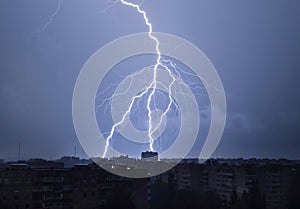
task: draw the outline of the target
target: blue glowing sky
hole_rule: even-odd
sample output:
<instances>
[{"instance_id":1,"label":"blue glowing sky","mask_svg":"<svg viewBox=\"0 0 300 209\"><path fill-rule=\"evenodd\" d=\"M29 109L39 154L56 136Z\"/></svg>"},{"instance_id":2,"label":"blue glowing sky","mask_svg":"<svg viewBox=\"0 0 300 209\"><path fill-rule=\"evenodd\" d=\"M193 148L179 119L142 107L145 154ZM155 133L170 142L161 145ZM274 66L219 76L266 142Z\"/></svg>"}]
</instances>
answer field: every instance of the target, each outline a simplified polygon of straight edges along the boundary
<instances>
[{"instance_id":1,"label":"blue glowing sky","mask_svg":"<svg viewBox=\"0 0 300 209\"><path fill-rule=\"evenodd\" d=\"M222 79L227 98L228 112L227 122L222 140L214 155L216 157L273 157L300 158L300 108L300 58L300 1L263 0L246 1L232 0L224 1L144 0L142 7L147 13L155 31L174 34L188 40L200 48L212 62ZM107 3L103 0L82 1L78 0L67 1L62 0L61 8L45 30L40 31L55 11L58 1L54 0L2 1L0 3L0 128L0 158L17 159L18 143L22 143L22 157L27 159L33 157L57 158L63 155L73 155L75 146L80 157L82 152L72 124L72 94L76 79L83 65L94 52L105 44L122 36L147 30L141 17L133 9L117 4L103 13Z\"/></svg>"}]
</instances>

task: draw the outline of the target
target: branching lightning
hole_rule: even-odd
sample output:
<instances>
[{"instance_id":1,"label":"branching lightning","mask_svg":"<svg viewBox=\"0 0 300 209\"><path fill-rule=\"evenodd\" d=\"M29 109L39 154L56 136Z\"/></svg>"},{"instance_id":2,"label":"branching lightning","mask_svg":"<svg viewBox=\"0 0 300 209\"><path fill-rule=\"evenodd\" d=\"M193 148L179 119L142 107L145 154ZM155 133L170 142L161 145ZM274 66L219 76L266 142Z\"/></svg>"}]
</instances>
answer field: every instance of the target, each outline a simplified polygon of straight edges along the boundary
<instances>
[{"instance_id":1,"label":"branching lightning","mask_svg":"<svg viewBox=\"0 0 300 209\"><path fill-rule=\"evenodd\" d=\"M44 26L34 33L40 33L44 31L53 21L54 17L59 13L61 6L62 0L58 0L57 8L56 9L53 14L50 15L49 19L44 25Z\"/></svg>"},{"instance_id":2,"label":"branching lightning","mask_svg":"<svg viewBox=\"0 0 300 209\"><path fill-rule=\"evenodd\" d=\"M151 66L143 69L149 69L153 70L153 77L152 81L148 85L143 88L141 93L132 97L128 108L125 112L121 118L121 120L114 124L108 132L102 134L108 135L106 138L106 142L104 151L102 155L102 159L106 157L109 145L112 138L117 128L122 128L122 127L126 121L126 119L132 111L135 101L141 98L148 93L149 93L147 100L148 130L148 137L149 147L150 151L154 151L154 139L153 135L161 126L165 117L170 110L173 103L177 108L177 104L173 100L173 91L177 91L172 85L177 81L186 86L191 87L190 84L188 85L181 80L180 81L181 75L179 72L193 76L197 76L191 73L185 72L176 66L176 64L173 64L171 60L163 60L162 55L160 49L160 43L157 37L153 33L153 29L152 25L149 20L146 12L140 8L143 3L143 0L141 0L140 4L136 4L129 2L126 0L109 0L109 6L102 11L105 12L110 8L120 2L124 5L135 9L142 16L147 27L149 31L147 31L149 39L153 40L157 57L156 59L156 63ZM168 96L168 103L167 107L161 115L156 124L152 123L154 122L150 105L153 100L155 106L156 106L154 98L158 85L162 86L167 90ZM47 29L54 19L58 14L61 8L62 0L58 0L58 3L56 9L49 17L47 22L37 31L34 33L41 33ZM157 80L158 69L166 70L171 79L170 85L165 86ZM119 96L122 92L115 95L114 93L112 97L104 99L101 104L96 107L96 109L103 106L107 101L109 105L114 96ZM205 87L214 87L201 78L204 85L204 89ZM126 92L134 82L130 74L129 78L131 77L128 88L124 90ZM119 84L112 84L103 90L105 91L111 87ZM181 95L187 96L183 91ZM172 73L171 69L173 70L175 74ZM106 111L108 105L105 108ZM194 83L190 83L193 85ZM198 83L194 84L197 85Z\"/></svg>"},{"instance_id":3,"label":"branching lightning","mask_svg":"<svg viewBox=\"0 0 300 209\"><path fill-rule=\"evenodd\" d=\"M161 53L159 47L159 41L153 34L153 30L152 25L149 20L145 11L140 8L140 5L134 4L124 0L119 0L122 4L136 9L138 13L142 15L146 24L148 28L148 34L149 38L155 42L155 48L157 56L156 63L153 69L153 79L151 83L138 95L133 97L129 106L127 110L120 121L112 126L111 131L109 135L106 140L105 150L102 156L104 158L106 155L108 149L109 143L113 135L116 128L123 123L130 112L134 103L137 98L140 98L147 93L150 92L147 100L148 122L148 129L149 147L151 151L154 151L153 145L154 141L153 134L158 128L161 124L164 118L170 109L173 102L172 95L172 86L176 80L175 76L174 76L169 68L161 62ZM153 129L152 124L153 121L152 116L152 112L150 106L153 97L157 88L157 71L159 67L167 70L169 74L172 79L172 81L168 88L169 103L166 110L162 113L159 123Z\"/></svg>"},{"instance_id":4,"label":"branching lightning","mask_svg":"<svg viewBox=\"0 0 300 209\"><path fill-rule=\"evenodd\" d=\"M126 6L134 8L137 12L143 16L145 24L148 28L148 37L154 41L156 54L157 55L156 62L151 68L153 71L153 78L149 85L144 88L141 93L131 98L131 101L128 108L119 122L115 123L112 127L107 138L106 139L106 143L102 158L106 156L110 142L117 127L122 125L126 121L126 117L131 113L133 105L135 101L143 96L147 93L149 93L147 100L148 124L148 133L149 147L150 151L154 151L153 145L154 141L153 134L159 129L162 124L164 119L171 108L173 103L177 108L177 104L173 100L172 90L173 84L178 80L182 85L190 87L191 86L181 81L180 80L181 76L180 72L186 74L190 76L195 76L198 78L196 75L186 72L182 70L174 64L173 64L171 60L163 60L160 49L160 43L153 33L153 29L151 24L145 11L140 8L141 4L137 4L131 3L125 0L116 0L109 8L119 2ZM151 102L157 89L158 84L162 85L157 79L157 72L159 68L167 71L169 75L172 80L168 87L164 87L168 92L168 98L169 102L166 109L161 115L159 120L157 124L153 127L152 111L150 107ZM201 79L205 88L212 86L202 78ZM117 96L115 93L113 96L104 100L100 105L101 106L107 101L111 101L112 97ZM132 78L130 78L129 88L132 83ZM171 69L175 71L176 76L172 73ZM190 83L195 85L199 83L198 82L196 83ZM186 96L184 92L181 93Z\"/></svg>"}]
</instances>

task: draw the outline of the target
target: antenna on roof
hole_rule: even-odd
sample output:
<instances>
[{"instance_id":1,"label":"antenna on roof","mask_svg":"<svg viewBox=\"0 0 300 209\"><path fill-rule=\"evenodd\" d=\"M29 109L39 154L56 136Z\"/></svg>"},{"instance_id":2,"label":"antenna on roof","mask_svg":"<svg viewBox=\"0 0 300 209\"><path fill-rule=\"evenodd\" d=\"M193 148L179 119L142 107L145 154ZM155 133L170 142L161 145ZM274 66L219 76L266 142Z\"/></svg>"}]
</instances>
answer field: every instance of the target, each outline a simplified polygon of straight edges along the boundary
<instances>
[{"instance_id":1,"label":"antenna on roof","mask_svg":"<svg viewBox=\"0 0 300 209\"><path fill-rule=\"evenodd\" d=\"M20 161L21 155L21 143L19 141L18 148L18 161Z\"/></svg>"},{"instance_id":2,"label":"antenna on roof","mask_svg":"<svg viewBox=\"0 0 300 209\"><path fill-rule=\"evenodd\" d=\"M82 165L84 161L83 159L84 153L82 146L81 147L81 161Z\"/></svg>"}]
</instances>

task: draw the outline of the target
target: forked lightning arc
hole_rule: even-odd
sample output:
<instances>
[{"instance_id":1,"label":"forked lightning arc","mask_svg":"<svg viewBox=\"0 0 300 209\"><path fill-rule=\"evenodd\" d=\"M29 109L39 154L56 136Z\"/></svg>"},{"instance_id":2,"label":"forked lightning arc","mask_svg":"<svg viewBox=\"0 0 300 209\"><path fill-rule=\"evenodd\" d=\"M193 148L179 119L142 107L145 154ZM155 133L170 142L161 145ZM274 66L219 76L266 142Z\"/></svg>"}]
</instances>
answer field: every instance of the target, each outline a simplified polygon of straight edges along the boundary
<instances>
[{"instance_id":1,"label":"forked lightning arc","mask_svg":"<svg viewBox=\"0 0 300 209\"><path fill-rule=\"evenodd\" d=\"M119 0L123 5L131 7L136 9L138 13L142 15L146 24L148 28L148 34L149 38L153 40L155 44L156 53L157 57L156 62L153 69L153 79L151 83L139 94L131 98L130 104L127 110L124 114L120 121L114 124L111 129L110 133L106 139L106 143L103 155L102 154L103 159L106 155L109 146L110 140L111 140L116 129L119 125L123 124L126 118L130 113L132 109L134 103L136 99L140 98L146 94L146 93L150 92L147 100L148 122L148 127L149 149L154 152L153 144L154 142L153 134L160 126L164 118L170 109L173 102L172 95L172 86L176 80L176 77L172 73L168 66L162 63L162 58L161 53L159 47L159 41L153 34L152 24L150 23L146 13L144 10L142 10L138 4L134 4L124 0ZM168 105L166 109L161 116L159 121L157 125L153 127L152 111L150 107L151 101L154 95L157 88L157 71L159 67L161 67L166 70L167 70L172 80L168 88L168 93L169 101Z\"/></svg>"},{"instance_id":2,"label":"forked lightning arc","mask_svg":"<svg viewBox=\"0 0 300 209\"><path fill-rule=\"evenodd\" d=\"M172 104L177 105L173 100L172 93L172 87L175 82L178 81L182 84L187 86L189 86L180 80L180 74L178 71L185 73L188 72L184 72L169 60L163 60L162 55L160 49L160 43L157 37L153 34L153 30L152 25L149 20L146 12L140 8L140 4L136 4L129 2L125 0L114 0L104 11L115 5L119 2L126 6L133 8L143 17L145 24L148 28L148 32L147 32L149 39L153 40L155 45L156 57L157 55L156 62L151 68L153 71L153 78L149 85L146 86L141 93L132 97L128 108L123 115L120 121L119 121L112 126L107 137L104 151L101 157L105 158L107 154L108 149L111 140L118 126L122 125L131 112L135 101L140 98L149 93L147 100L148 124L148 131L149 147L150 151L155 151L153 146L154 140L153 135L161 126L163 121L170 109ZM159 68L165 69L172 80L167 88L166 86L169 101L167 107L160 117L157 124L153 127L153 122L152 111L150 107L151 102L157 89L157 83L158 85L157 77L157 73ZM58 0L58 3L56 9L53 14L51 14L47 22L37 31L40 33L46 30L49 25L53 22L54 17L58 14L62 4L62 0ZM204 88L210 86L205 80L201 78ZM170 67L176 72L176 76L171 72ZM110 99L114 96L118 96L115 93ZM191 74L189 75L196 76Z\"/></svg>"}]
</instances>

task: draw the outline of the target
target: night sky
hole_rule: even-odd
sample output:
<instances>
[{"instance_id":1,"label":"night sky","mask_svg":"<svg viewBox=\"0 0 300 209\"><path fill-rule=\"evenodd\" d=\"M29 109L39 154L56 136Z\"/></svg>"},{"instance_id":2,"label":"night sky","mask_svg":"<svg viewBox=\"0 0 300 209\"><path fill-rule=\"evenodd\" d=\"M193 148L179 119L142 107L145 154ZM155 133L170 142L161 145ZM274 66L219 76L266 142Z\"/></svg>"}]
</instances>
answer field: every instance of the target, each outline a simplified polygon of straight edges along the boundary
<instances>
[{"instance_id":1,"label":"night sky","mask_svg":"<svg viewBox=\"0 0 300 209\"><path fill-rule=\"evenodd\" d=\"M214 65L222 80L227 98L228 112L226 125L221 142L213 156L218 157L262 157L300 159L300 5L300 1L264 0L254 0L250 1L230 0L224 1L144 0L142 7L147 13L155 31L174 34L188 40L202 50ZM134 9L118 4L103 12L108 2L103 0L77 1L62 0L61 7L51 24L47 24L56 10L59 1L53 0L41 1L37 0L17 1L1 0L0 6L0 158L11 160L18 158L18 144L21 143L21 155L23 159L39 157L56 159L64 155L73 155L76 145L78 157L83 155L73 127L72 116L72 95L76 79L83 65L96 50L119 37L147 30L142 18Z\"/></svg>"}]
</instances>

